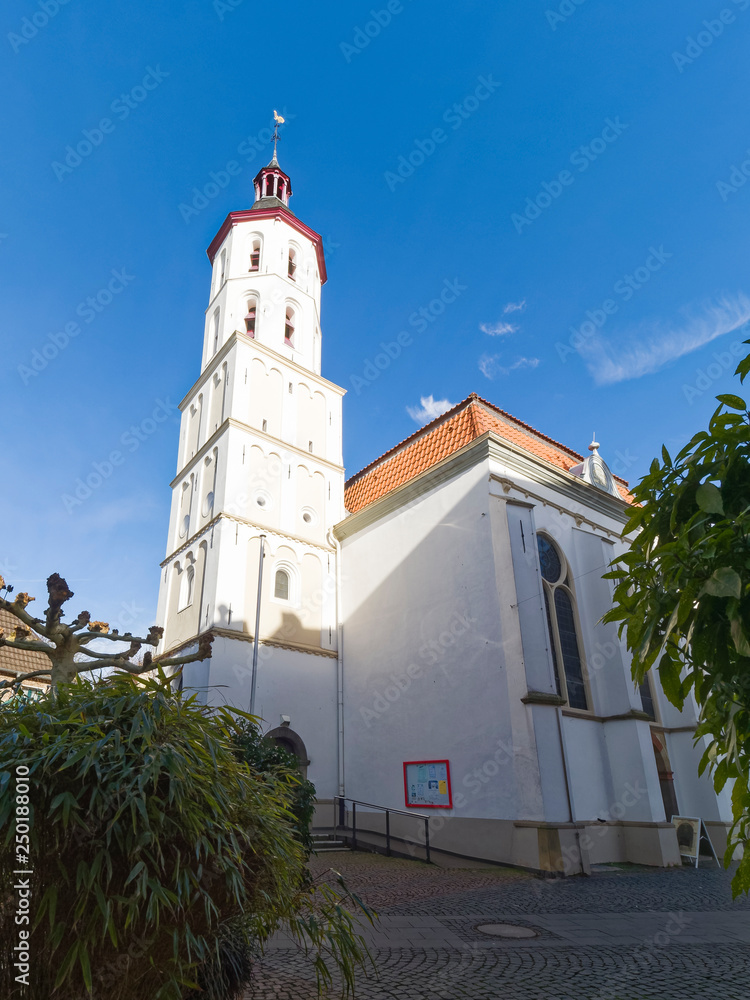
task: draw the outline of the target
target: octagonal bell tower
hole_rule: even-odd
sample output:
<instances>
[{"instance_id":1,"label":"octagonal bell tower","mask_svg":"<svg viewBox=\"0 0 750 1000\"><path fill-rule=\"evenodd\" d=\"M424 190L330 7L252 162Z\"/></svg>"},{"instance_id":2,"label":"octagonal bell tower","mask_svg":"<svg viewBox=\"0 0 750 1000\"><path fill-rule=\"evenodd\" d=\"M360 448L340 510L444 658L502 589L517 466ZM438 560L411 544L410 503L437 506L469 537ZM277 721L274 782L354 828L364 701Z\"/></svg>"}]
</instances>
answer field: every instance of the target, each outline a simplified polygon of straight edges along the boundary
<instances>
[{"instance_id":1,"label":"octagonal bell tower","mask_svg":"<svg viewBox=\"0 0 750 1000\"><path fill-rule=\"evenodd\" d=\"M207 251L212 268L199 377L181 404L182 417L176 478L172 481L172 503L166 557L162 565L159 610L166 650L190 650L205 631L214 634L213 659L186 667L183 682L211 704L224 703L249 710L262 535L263 564L255 709L268 731L278 730L297 751L323 799L337 791L337 689L336 548L329 531L343 516L342 389L322 377L321 289L327 278L321 236L298 219L289 207L291 179L280 167L275 150L272 160L254 178L255 201L250 209L229 213Z\"/></svg>"}]
</instances>

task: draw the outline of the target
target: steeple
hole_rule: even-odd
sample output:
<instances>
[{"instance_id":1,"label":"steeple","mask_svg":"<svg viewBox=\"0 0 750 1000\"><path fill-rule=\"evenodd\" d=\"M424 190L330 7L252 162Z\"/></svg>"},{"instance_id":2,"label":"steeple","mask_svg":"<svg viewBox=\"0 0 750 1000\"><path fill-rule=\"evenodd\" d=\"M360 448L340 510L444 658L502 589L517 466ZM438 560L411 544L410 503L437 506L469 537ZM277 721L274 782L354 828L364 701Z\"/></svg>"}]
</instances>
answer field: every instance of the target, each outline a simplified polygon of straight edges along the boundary
<instances>
[{"instance_id":1,"label":"steeple","mask_svg":"<svg viewBox=\"0 0 750 1000\"><path fill-rule=\"evenodd\" d=\"M255 192L255 201L251 210L282 206L288 209L289 199L292 195L290 179L280 168L277 157L277 146L279 139L279 127L286 120L274 110L274 150L272 158L268 165L260 170L254 180Z\"/></svg>"}]
</instances>

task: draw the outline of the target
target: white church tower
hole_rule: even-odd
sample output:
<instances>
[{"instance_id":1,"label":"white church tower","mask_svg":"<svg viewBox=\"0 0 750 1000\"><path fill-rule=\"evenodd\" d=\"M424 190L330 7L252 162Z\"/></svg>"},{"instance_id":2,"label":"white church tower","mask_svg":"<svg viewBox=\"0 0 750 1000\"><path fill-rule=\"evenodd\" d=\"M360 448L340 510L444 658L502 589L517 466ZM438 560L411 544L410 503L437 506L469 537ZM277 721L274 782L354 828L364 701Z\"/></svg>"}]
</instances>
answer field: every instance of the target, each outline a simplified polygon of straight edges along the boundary
<instances>
[{"instance_id":1,"label":"white church tower","mask_svg":"<svg viewBox=\"0 0 750 1000\"><path fill-rule=\"evenodd\" d=\"M200 633L214 634L213 658L186 666L182 683L211 704L226 703L249 710L261 540L264 550L255 708L267 731L296 751L324 800L338 791L337 735L338 723L337 547L330 530L344 515L344 474L342 464L342 389L321 378L321 288L327 277L321 238L290 211L291 181L279 166L275 150L271 162L255 177L255 202L249 210L230 213L208 249L212 272L199 377L180 405L182 417L166 557L162 565L158 620L165 628L163 649L186 651L195 646Z\"/></svg>"}]
</instances>

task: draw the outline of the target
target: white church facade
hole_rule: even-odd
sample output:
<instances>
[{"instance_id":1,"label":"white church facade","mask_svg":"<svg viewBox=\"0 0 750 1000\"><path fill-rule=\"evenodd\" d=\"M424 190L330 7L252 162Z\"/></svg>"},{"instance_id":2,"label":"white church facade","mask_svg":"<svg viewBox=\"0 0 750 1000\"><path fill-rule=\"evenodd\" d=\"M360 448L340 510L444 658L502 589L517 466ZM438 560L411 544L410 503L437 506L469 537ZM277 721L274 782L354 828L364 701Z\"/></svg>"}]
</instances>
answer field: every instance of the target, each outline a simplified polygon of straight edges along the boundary
<instances>
[{"instance_id":1,"label":"white church facade","mask_svg":"<svg viewBox=\"0 0 750 1000\"><path fill-rule=\"evenodd\" d=\"M290 211L291 184L275 156L256 178L253 208L229 214L208 250L212 273L200 375L181 404L181 431L158 613L165 651L189 650L206 631L214 635L213 657L184 669L183 683L211 704L227 703L249 711L255 676L253 707L269 734L294 750L317 789L320 816L331 815L336 796L431 817L432 847L463 856L545 870L581 871L598 862L681 863L672 814L702 817L718 850L724 845L731 814L729 799L696 774L700 751L692 745L697 713L670 707L653 677L638 692L631 683L628 654L614 627L597 624L612 601L607 565L627 544L623 536L630 500L626 483L612 476L594 444L587 459L473 394L345 482L342 453L342 389L322 377L321 288L327 278L321 238ZM408 842L420 826L400 816L393 833ZM380 814L359 808L360 829L381 829Z\"/></svg>"}]
</instances>

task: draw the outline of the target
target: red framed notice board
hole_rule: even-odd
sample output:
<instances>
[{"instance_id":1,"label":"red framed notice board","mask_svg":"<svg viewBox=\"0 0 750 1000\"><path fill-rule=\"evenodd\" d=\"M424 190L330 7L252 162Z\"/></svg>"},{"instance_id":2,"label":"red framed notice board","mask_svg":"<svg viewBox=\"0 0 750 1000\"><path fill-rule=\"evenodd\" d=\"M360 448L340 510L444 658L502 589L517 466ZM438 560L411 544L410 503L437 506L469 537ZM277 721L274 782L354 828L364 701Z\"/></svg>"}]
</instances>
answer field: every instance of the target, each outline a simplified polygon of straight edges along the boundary
<instances>
[{"instance_id":1,"label":"red framed notice board","mask_svg":"<svg viewBox=\"0 0 750 1000\"><path fill-rule=\"evenodd\" d=\"M405 802L407 808L452 808L452 795L449 760L434 760L432 761L421 761L403 762L404 776Z\"/></svg>"}]
</instances>

